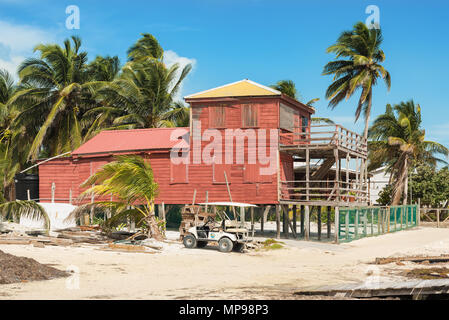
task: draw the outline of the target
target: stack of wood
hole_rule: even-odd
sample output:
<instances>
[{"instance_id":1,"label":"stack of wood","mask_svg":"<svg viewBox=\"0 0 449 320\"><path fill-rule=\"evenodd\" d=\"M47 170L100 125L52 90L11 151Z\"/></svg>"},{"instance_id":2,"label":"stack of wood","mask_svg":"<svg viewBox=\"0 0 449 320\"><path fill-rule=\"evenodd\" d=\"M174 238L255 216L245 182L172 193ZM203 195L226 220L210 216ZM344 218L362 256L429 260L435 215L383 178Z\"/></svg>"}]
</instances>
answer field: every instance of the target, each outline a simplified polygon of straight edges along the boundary
<instances>
[{"instance_id":1,"label":"stack of wood","mask_svg":"<svg viewBox=\"0 0 449 320\"><path fill-rule=\"evenodd\" d=\"M210 218L215 219L215 213L209 213L205 211L205 207L201 206L193 205L188 205L183 208L181 212L182 218L181 224L179 229L180 233L180 238L182 242L185 235L188 234L188 230L193 227L203 224Z\"/></svg>"},{"instance_id":2,"label":"stack of wood","mask_svg":"<svg viewBox=\"0 0 449 320\"><path fill-rule=\"evenodd\" d=\"M46 245L55 246L71 246L74 242L69 239L61 239L52 237L40 236L36 237L34 236L22 235L8 234L6 235L0 235L0 245L33 245L37 247L42 247Z\"/></svg>"},{"instance_id":3,"label":"stack of wood","mask_svg":"<svg viewBox=\"0 0 449 320\"><path fill-rule=\"evenodd\" d=\"M100 244L108 242L108 238L99 231L92 230L88 231L85 229L83 230L79 227L75 227L57 231L58 235L57 238L62 239L69 239L76 243Z\"/></svg>"}]
</instances>

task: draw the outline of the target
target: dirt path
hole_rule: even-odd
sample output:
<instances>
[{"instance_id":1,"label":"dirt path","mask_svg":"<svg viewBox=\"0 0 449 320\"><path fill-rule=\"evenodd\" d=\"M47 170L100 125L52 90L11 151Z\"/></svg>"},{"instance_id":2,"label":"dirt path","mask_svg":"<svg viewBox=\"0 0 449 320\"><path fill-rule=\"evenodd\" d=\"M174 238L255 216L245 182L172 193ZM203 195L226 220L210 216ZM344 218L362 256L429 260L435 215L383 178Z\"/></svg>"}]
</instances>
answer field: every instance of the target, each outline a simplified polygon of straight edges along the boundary
<instances>
[{"instance_id":1,"label":"dirt path","mask_svg":"<svg viewBox=\"0 0 449 320\"><path fill-rule=\"evenodd\" d=\"M383 271L393 267L389 265L379 267L369 264L377 257L386 257L394 255L439 254L449 254L449 229L422 228L378 237L360 240L349 244L337 245L287 241L288 249L260 253L242 254L235 253L222 254L213 249L191 250L184 249L177 245L171 250L163 254L123 253L101 251L94 247L53 247L37 248L30 246L0 246L0 250L14 255L28 257L62 270L74 270L75 274L71 278L16 284L0 285L0 299L237 299L278 299L295 298L290 294L297 289L306 287L365 281L374 275L383 279L392 277Z\"/></svg>"}]
</instances>

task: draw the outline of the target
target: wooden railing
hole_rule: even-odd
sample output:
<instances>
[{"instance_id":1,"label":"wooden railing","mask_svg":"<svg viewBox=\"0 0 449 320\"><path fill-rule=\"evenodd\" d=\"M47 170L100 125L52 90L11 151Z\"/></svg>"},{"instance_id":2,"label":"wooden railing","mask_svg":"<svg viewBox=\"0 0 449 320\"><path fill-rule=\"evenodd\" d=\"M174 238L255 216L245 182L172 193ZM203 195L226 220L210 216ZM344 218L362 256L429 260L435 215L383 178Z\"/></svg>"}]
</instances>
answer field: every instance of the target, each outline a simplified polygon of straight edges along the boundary
<instances>
[{"instance_id":1,"label":"wooden railing","mask_svg":"<svg viewBox=\"0 0 449 320\"><path fill-rule=\"evenodd\" d=\"M449 220L449 208L439 208L421 207L420 209L421 221L424 222L432 222L437 224L435 225L439 228L441 224L446 224Z\"/></svg>"},{"instance_id":2,"label":"wooden railing","mask_svg":"<svg viewBox=\"0 0 449 320\"><path fill-rule=\"evenodd\" d=\"M279 136L281 147L291 147L309 145L327 145L332 144L348 150L363 154L367 154L367 141L360 135L339 125L313 125L306 127L296 127L288 131L284 129L280 129Z\"/></svg>"},{"instance_id":3,"label":"wooden railing","mask_svg":"<svg viewBox=\"0 0 449 320\"><path fill-rule=\"evenodd\" d=\"M291 200L300 202L311 201L338 201L352 203L352 202L361 203L367 203L369 199L369 193L366 186L359 182L353 181L348 182L344 181L320 181L314 180L306 181L280 181L280 188L279 192L281 200Z\"/></svg>"}]
</instances>

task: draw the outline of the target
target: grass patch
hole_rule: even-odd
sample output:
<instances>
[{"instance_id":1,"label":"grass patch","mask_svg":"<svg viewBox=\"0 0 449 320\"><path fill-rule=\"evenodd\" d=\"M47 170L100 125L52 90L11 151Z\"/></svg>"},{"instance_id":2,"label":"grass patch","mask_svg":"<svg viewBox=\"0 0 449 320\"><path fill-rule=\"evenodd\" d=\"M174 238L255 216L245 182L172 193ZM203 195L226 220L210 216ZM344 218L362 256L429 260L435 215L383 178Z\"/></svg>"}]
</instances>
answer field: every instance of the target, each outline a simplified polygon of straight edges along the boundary
<instances>
[{"instance_id":1,"label":"grass patch","mask_svg":"<svg viewBox=\"0 0 449 320\"><path fill-rule=\"evenodd\" d=\"M274 239L267 239L266 241L262 242L262 246L264 246L260 249L265 250L278 250L284 248L285 243L277 241Z\"/></svg>"}]
</instances>

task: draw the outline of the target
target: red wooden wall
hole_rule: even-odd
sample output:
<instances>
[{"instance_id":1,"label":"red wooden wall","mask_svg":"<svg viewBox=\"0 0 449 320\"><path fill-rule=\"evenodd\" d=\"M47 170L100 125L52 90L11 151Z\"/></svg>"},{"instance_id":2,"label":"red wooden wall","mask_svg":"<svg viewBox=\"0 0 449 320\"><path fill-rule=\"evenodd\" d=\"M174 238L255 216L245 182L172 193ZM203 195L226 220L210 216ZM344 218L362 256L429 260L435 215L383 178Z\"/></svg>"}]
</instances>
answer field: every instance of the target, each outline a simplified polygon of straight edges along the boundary
<instances>
[{"instance_id":1,"label":"red wooden wall","mask_svg":"<svg viewBox=\"0 0 449 320\"><path fill-rule=\"evenodd\" d=\"M260 164L248 164L248 155L258 151L249 147L246 140L244 149L245 161L241 164L236 164L236 143L234 139L233 148L234 160L232 165L224 164L225 151L222 147L223 160L221 165L217 160L215 164L193 164L193 155L191 151L189 165L172 165L170 158L170 150L148 150L146 156L150 161L156 181L159 185L159 194L155 203L176 204L185 204L192 203L194 191L197 190L196 203L206 202L206 192L208 192L208 202L230 201L223 173L225 170L229 182L233 201L256 204L278 204L278 180L294 180L293 159L288 154L278 153L278 141L275 142L276 152L274 156L276 169L272 175L264 176L259 175ZM78 197L83 190L79 187L86 179L103 165L113 160L113 156L103 157L86 157L82 157L75 159L70 158L55 160L42 164L39 168L41 201L49 202L51 198L51 186L53 181L56 186L55 198L57 202L68 202L70 188L74 199ZM249 99L239 99L216 101L204 101L190 102L192 107L192 118L200 120L202 133L213 124L209 116L215 113L209 109L221 105L226 105L224 124L219 130L222 134L224 143L225 129L237 129L242 128L242 106L249 104L256 105L258 124L257 129L279 129L279 98L253 98ZM211 142L202 140L201 145L202 151ZM195 143L191 133L190 148ZM270 137L267 133L267 148L269 148ZM82 202L90 202L90 197Z\"/></svg>"}]
</instances>

